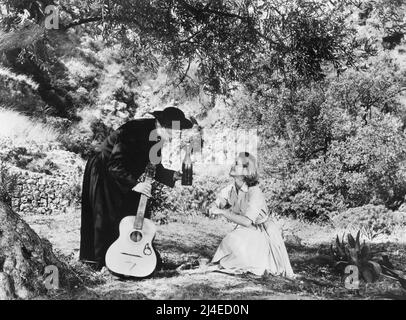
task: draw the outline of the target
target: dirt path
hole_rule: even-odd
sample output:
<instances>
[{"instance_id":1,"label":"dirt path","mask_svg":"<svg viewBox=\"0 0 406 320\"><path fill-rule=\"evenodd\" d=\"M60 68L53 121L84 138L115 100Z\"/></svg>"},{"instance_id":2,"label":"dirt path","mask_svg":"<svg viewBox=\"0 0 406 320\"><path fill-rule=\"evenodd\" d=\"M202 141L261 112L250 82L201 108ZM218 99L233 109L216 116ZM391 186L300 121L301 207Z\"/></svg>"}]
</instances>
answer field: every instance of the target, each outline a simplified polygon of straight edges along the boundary
<instances>
[{"instance_id":1,"label":"dirt path","mask_svg":"<svg viewBox=\"0 0 406 320\"><path fill-rule=\"evenodd\" d=\"M215 221L200 217L183 223L176 222L160 226L156 238L156 245L161 254L163 261L163 270L157 273L153 278L135 281L121 280L109 274L99 276L101 284L89 287L76 295L74 299L156 299L160 300L173 299L206 299L210 300L219 299L313 299L318 297L305 294L290 293L288 287L292 285L292 281L274 277L262 278L252 276L234 276L217 272L190 274L176 271L176 268L185 263L195 263L201 258L208 258L212 257L223 236L234 227L230 224L225 224L221 221ZM54 216L29 216L24 219L43 237L51 241L55 249L73 260L78 258L80 217L78 211L69 214Z\"/></svg>"},{"instance_id":2,"label":"dirt path","mask_svg":"<svg viewBox=\"0 0 406 320\"><path fill-rule=\"evenodd\" d=\"M289 294L278 292L272 289L272 284L276 281L284 281L282 280L252 279L216 273L193 275L180 275L169 277L160 277L152 279L140 281L120 281L112 279L107 281L106 284L91 289L77 298L82 299L142 299L165 300L179 299L180 300L200 299L211 300L244 299L267 300L283 300L316 299L318 297L313 297L306 294L301 295L293 293Z\"/></svg>"}]
</instances>

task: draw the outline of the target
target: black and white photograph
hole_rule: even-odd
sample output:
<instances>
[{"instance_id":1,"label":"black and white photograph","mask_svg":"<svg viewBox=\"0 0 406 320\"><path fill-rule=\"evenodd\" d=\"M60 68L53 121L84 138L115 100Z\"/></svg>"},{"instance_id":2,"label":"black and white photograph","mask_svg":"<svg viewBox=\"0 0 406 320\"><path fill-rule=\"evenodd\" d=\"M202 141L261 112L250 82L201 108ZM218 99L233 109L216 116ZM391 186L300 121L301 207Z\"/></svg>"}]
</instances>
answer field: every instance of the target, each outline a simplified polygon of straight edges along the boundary
<instances>
[{"instance_id":1,"label":"black and white photograph","mask_svg":"<svg viewBox=\"0 0 406 320\"><path fill-rule=\"evenodd\" d=\"M279 300L406 300L406 0L0 0L0 301L130 300L133 309L147 302L151 319L247 319L258 310L250 303Z\"/></svg>"}]
</instances>

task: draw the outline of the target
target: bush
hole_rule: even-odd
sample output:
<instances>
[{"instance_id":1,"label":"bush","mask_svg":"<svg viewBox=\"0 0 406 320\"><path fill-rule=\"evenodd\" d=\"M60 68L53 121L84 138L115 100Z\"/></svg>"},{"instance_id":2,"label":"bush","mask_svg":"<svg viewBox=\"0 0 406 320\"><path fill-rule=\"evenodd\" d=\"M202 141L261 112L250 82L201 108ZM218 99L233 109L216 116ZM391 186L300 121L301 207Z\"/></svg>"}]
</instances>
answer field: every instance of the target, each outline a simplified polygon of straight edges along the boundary
<instances>
[{"instance_id":1,"label":"bush","mask_svg":"<svg viewBox=\"0 0 406 320\"><path fill-rule=\"evenodd\" d=\"M37 93L38 85L30 78L20 74L16 74L8 69L0 66L0 105L26 114L31 115L44 108L45 108L46 104Z\"/></svg>"},{"instance_id":2,"label":"bush","mask_svg":"<svg viewBox=\"0 0 406 320\"><path fill-rule=\"evenodd\" d=\"M44 153L26 150L28 149L24 147L13 147L1 155L1 158L8 163L19 168L36 172L45 172L51 166L51 162L49 160L45 160L46 155ZM38 159L43 161L38 166L38 163L33 163Z\"/></svg>"},{"instance_id":3,"label":"bush","mask_svg":"<svg viewBox=\"0 0 406 320\"><path fill-rule=\"evenodd\" d=\"M270 206L279 214L309 220L327 220L330 212L341 211L350 208L361 207L368 204L382 205L389 209L395 210L403 203L406 193L406 170L405 166L406 152L406 137L402 129L402 124L392 116L382 115L370 120L367 125L353 122L354 131L353 135L332 143L325 155L306 161L292 161L292 154L277 152L267 158L267 163L277 162L283 174L278 179L278 184L268 186L270 202ZM273 174L269 173L272 179ZM278 150L274 146L273 150Z\"/></svg>"},{"instance_id":4,"label":"bush","mask_svg":"<svg viewBox=\"0 0 406 320\"><path fill-rule=\"evenodd\" d=\"M82 196L82 181L80 180L73 180L70 185L69 194L70 196L71 206L75 207L79 207L81 206Z\"/></svg>"},{"instance_id":5,"label":"bush","mask_svg":"<svg viewBox=\"0 0 406 320\"><path fill-rule=\"evenodd\" d=\"M4 202L5 203L11 207L12 205L12 196L14 193L17 187L17 176L14 174L10 173L8 167L4 165L4 164L0 159L0 201Z\"/></svg>"},{"instance_id":6,"label":"bush","mask_svg":"<svg viewBox=\"0 0 406 320\"><path fill-rule=\"evenodd\" d=\"M59 168L58 167L52 160L48 159L39 159L39 160L31 162L26 166L26 169L33 172L46 174L48 175L52 175L54 171L55 171Z\"/></svg>"},{"instance_id":7,"label":"bush","mask_svg":"<svg viewBox=\"0 0 406 320\"><path fill-rule=\"evenodd\" d=\"M214 201L216 199L217 193L221 188L225 187L226 179L221 179L213 177L196 177L192 187L187 187L179 185L172 189L156 184L153 193L153 200L149 202L148 209L154 220L162 223L166 223L170 221L175 221L180 216L190 216L206 214L206 210Z\"/></svg>"},{"instance_id":8,"label":"bush","mask_svg":"<svg viewBox=\"0 0 406 320\"><path fill-rule=\"evenodd\" d=\"M322 187L320 181L312 180L312 176L306 176L302 171L292 178L286 181L286 183L279 189L273 191L268 204L272 211L279 215L285 216L306 221L317 222L323 223L329 221L331 212L340 211L346 208L343 198L330 192Z\"/></svg>"},{"instance_id":9,"label":"bush","mask_svg":"<svg viewBox=\"0 0 406 320\"><path fill-rule=\"evenodd\" d=\"M391 209L397 209L404 200L406 193L406 170L405 166L406 154L406 136L402 129L402 123L392 116L382 115L370 120L368 124L359 127L354 135L344 140L333 143L327 155L326 167L336 178L336 184L349 207L358 207L369 203L376 204L382 204Z\"/></svg>"},{"instance_id":10,"label":"bush","mask_svg":"<svg viewBox=\"0 0 406 320\"><path fill-rule=\"evenodd\" d=\"M269 208L276 214L302 220L317 222L328 222L331 212L341 211L347 208L344 197L339 192L339 186L335 186L335 180L332 170L330 172L322 159L317 159L304 164L299 162L294 163L283 157L285 155L280 153L275 153L276 158L279 158L279 163L274 165L272 173L269 164L266 173L268 175L263 182L263 189L267 198Z\"/></svg>"},{"instance_id":11,"label":"bush","mask_svg":"<svg viewBox=\"0 0 406 320\"><path fill-rule=\"evenodd\" d=\"M266 189L271 209L280 214L308 220L327 220L330 212L339 211L368 204L382 205L395 211L404 200L406 193L406 124L405 118L406 109L400 98L404 80L404 68L384 55L369 60L368 70L360 70L349 69L338 77L330 75L321 81L291 87L287 84L275 87L264 82L255 87L253 92L240 90L232 96L232 104L238 116L240 126L245 125L258 128L260 139L259 162L267 179Z\"/></svg>"},{"instance_id":12,"label":"bush","mask_svg":"<svg viewBox=\"0 0 406 320\"><path fill-rule=\"evenodd\" d=\"M96 149L92 142L91 138L85 134L76 133L72 130L69 130L68 132L60 136L59 140L64 150L72 152L80 155L84 159L88 159L94 154Z\"/></svg>"},{"instance_id":13,"label":"bush","mask_svg":"<svg viewBox=\"0 0 406 320\"><path fill-rule=\"evenodd\" d=\"M347 210L336 215L332 219L334 224L337 228L350 229L355 230L360 229L362 234L370 240L372 240L380 235L390 235L396 226L406 226L406 216L404 213L396 211L392 211L381 205L376 206L370 204L361 207L353 208Z\"/></svg>"},{"instance_id":14,"label":"bush","mask_svg":"<svg viewBox=\"0 0 406 320\"><path fill-rule=\"evenodd\" d=\"M94 119L89 123L90 131L89 128L84 128L78 125L75 125L71 127L64 133L60 135L59 140L65 150L78 154L83 158L87 159L93 156L97 151L99 146L104 140L113 130L112 128L105 125L100 119Z\"/></svg>"}]
</instances>

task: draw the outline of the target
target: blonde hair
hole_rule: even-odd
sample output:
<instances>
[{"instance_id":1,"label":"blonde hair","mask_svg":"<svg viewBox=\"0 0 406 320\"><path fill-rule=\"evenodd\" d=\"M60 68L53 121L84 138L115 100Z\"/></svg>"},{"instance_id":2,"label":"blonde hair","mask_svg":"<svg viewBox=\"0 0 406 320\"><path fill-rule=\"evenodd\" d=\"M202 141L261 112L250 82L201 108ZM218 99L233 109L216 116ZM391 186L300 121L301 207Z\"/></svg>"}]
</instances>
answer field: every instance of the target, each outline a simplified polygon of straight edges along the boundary
<instances>
[{"instance_id":1,"label":"blonde hair","mask_svg":"<svg viewBox=\"0 0 406 320\"><path fill-rule=\"evenodd\" d=\"M256 159L254 156L247 152L242 152L237 156L236 160L240 159L242 160L243 168L243 172L244 182L250 187L257 185L259 182L257 163ZM235 166L231 169L234 170Z\"/></svg>"}]
</instances>

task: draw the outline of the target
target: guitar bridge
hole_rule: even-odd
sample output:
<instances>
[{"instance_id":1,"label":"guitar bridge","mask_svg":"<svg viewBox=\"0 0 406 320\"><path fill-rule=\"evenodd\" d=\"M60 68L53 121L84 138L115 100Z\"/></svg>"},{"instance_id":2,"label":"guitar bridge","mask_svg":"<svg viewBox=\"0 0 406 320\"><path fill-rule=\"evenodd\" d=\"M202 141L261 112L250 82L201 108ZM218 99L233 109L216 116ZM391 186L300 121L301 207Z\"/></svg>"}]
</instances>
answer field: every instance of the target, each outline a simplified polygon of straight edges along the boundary
<instances>
[{"instance_id":1,"label":"guitar bridge","mask_svg":"<svg viewBox=\"0 0 406 320\"><path fill-rule=\"evenodd\" d=\"M149 244L147 243L144 248L144 252L143 250L144 255L148 256L152 255L152 250Z\"/></svg>"}]
</instances>

